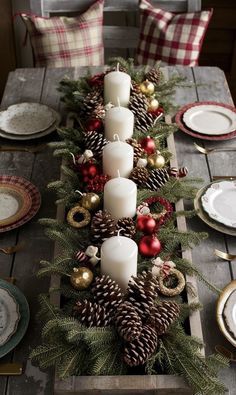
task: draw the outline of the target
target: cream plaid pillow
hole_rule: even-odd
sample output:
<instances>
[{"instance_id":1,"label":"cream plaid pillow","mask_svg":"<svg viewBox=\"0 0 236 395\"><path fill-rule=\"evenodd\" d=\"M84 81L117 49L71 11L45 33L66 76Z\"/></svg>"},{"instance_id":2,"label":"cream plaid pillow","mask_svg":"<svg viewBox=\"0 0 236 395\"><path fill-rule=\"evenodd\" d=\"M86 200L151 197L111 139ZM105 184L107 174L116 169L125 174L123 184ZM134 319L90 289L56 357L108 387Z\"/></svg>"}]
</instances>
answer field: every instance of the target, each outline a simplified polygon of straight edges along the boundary
<instances>
[{"instance_id":1,"label":"cream plaid pillow","mask_svg":"<svg viewBox=\"0 0 236 395\"><path fill-rule=\"evenodd\" d=\"M65 67L88 66L102 65L104 61L103 32L103 10L104 0L97 0L82 14L77 17L56 17L46 18L22 14L21 16L26 25L30 38L36 67L40 67L44 66L51 67Z\"/></svg>"}]
</instances>

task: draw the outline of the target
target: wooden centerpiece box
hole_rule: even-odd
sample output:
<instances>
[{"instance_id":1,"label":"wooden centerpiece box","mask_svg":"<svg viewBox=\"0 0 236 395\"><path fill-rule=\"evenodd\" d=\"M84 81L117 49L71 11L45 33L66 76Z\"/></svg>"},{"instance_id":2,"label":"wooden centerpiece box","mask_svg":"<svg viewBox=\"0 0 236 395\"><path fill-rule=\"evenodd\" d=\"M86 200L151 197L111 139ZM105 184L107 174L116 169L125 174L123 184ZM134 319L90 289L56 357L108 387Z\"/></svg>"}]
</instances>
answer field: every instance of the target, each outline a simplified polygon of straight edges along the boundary
<instances>
[{"instance_id":1,"label":"wooden centerpiece box","mask_svg":"<svg viewBox=\"0 0 236 395\"><path fill-rule=\"evenodd\" d=\"M139 394L156 395L191 394L192 392L186 382L180 377L172 375L160 375L91 376L74 376L64 380L55 378L54 391L54 395L110 395ZM132 56L137 45L138 35L137 18L130 19L128 26L104 26L104 40L106 57L113 55ZM78 2L71 0L43 0L42 3L43 16L49 16L54 14L63 15L78 12L85 8L91 1L84 1ZM105 22L109 21L108 14L112 13L114 19L121 25L124 20L124 14L127 14L128 19L131 12L136 12L136 17L138 12L138 0L118 1L106 0L104 10ZM152 1L153 4L171 11L195 11L200 9L202 3L198 0L161 0L157 1ZM189 322L190 334L197 337L202 340L202 331L199 311L195 311L189 318ZM187 292L187 299L189 303L198 302L196 279L187 275L186 282L191 285L187 289L194 289L194 295ZM178 167L175 149L174 138L172 134L168 139L167 144L169 150L174 155L169 165ZM184 232L187 230L185 217L177 217L177 225L179 230ZM60 277L57 275L52 275L51 284L52 288L60 286ZM60 222L64 220L64 208L61 204L57 211L57 218ZM53 293L51 297L51 302L58 306L60 305L60 295ZM184 205L182 200L176 203L176 211L184 210ZM187 250L183 252L183 257L191 261L191 251ZM55 245L55 255L59 254L59 246ZM133 20L134 26L129 25ZM118 18L114 18L114 13L117 17Z\"/></svg>"}]
</instances>

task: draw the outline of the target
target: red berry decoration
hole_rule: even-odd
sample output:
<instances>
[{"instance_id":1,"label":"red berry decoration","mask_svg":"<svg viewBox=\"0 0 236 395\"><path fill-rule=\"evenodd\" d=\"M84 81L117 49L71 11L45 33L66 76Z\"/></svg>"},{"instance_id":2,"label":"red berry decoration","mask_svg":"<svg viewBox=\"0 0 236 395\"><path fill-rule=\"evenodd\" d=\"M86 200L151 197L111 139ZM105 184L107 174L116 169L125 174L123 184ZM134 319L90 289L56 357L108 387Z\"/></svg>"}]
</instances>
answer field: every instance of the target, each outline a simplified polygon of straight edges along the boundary
<instances>
[{"instance_id":1,"label":"red berry decoration","mask_svg":"<svg viewBox=\"0 0 236 395\"><path fill-rule=\"evenodd\" d=\"M97 174L93 179L88 180L87 187L86 187L88 191L92 192L101 193L103 192L105 183L111 178L107 175L101 175Z\"/></svg>"},{"instance_id":2,"label":"red berry decoration","mask_svg":"<svg viewBox=\"0 0 236 395\"><path fill-rule=\"evenodd\" d=\"M106 73L99 73L101 74L97 74L91 77L88 81L89 85L92 86L102 86L104 82L104 77Z\"/></svg>"},{"instance_id":3,"label":"red berry decoration","mask_svg":"<svg viewBox=\"0 0 236 395\"><path fill-rule=\"evenodd\" d=\"M144 138L139 141L139 142L144 150L145 150L146 153L150 155L151 154L152 154L156 151L156 147L154 139L149 136L148 136Z\"/></svg>"},{"instance_id":4,"label":"red berry decoration","mask_svg":"<svg viewBox=\"0 0 236 395\"><path fill-rule=\"evenodd\" d=\"M159 115L164 113L164 109L163 108L159 106L157 109L153 110L149 110L148 112L153 115L153 116L158 117Z\"/></svg>"},{"instance_id":5,"label":"red berry decoration","mask_svg":"<svg viewBox=\"0 0 236 395\"><path fill-rule=\"evenodd\" d=\"M98 173L99 172L98 168L96 164L89 162L87 162L83 164L81 170L81 174L84 180L84 182L88 182L90 180L88 179L93 179Z\"/></svg>"},{"instance_id":6,"label":"red berry decoration","mask_svg":"<svg viewBox=\"0 0 236 395\"><path fill-rule=\"evenodd\" d=\"M95 119L89 119L86 123L85 128L86 132L95 131L99 132L101 131L103 127L103 123L101 119L93 118Z\"/></svg>"},{"instance_id":7,"label":"red berry decoration","mask_svg":"<svg viewBox=\"0 0 236 395\"><path fill-rule=\"evenodd\" d=\"M140 254L146 257L153 257L159 254L161 250L161 244L157 237L153 235L146 235L141 238L138 246Z\"/></svg>"},{"instance_id":8,"label":"red berry decoration","mask_svg":"<svg viewBox=\"0 0 236 395\"><path fill-rule=\"evenodd\" d=\"M137 217L137 222L136 226L138 230L143 232L144 233L151 234L155 232L156 225L156 221L151 216L145 215L141 215Z\"/></svg>"}]
</instances>

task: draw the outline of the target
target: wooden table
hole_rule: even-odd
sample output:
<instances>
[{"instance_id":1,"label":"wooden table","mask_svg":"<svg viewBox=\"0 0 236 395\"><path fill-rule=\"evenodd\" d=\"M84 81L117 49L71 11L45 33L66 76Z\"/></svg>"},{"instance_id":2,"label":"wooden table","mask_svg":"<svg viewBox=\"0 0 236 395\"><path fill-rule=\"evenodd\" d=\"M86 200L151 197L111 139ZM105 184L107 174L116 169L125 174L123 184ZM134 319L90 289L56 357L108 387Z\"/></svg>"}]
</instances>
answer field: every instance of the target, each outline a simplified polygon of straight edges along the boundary
<instances>
[{"instance_id":1,"label":"wooden table","mask_svg":"<svg viewBox=\"0 0 236 395\"><path fill-rule=\"evenodd\" d=\"M0 394L15 395L43 395L52 394L52 375L48 372L41 372L38 367L32 365L28 357L31 348L40 342L39 335L39 327L35 320L35 315L38 309L37 294L47 291L49 283L46 279L37 279L35 275L39 267L40 259L50 260L53 254L53 245L44 235L42 227L36 221L41 217L55 217L56 209L54 202L55 196L45 188L49 182L58 178L60 165L58 161L52 157L52 151L48 148L39 153L35 154L23 152L0 152L0 174L20 175L30 180L40 189L42 197L42 206L37 216L21 228L7 233L0 233L0 247L26 242L25 248L14 255L7 255L1 254L0 273L1 278L12 276L16 277L16 284L23 292L29 301L31 313L31 319L28 331L25 337L12 353L3 358L0 362L15 361L25 363L25 373L18 377L0 377ZM48 105L65 115L65 112L60 102L60 96L57 89L60 80L66 75L74 79L86 70L76 69L41 69L18 69L10 74L7 83L2 102L2 109L14 103L29 101L40 102ZM209 232L209 238L193 249L193 261L202 271L217 287L222 288L236 277L236 268L235 263L229 263L216 259L212 253L215 248L236 254L236 245L234 237L226 236L208 227L196 217L188 221L189 228L196 230ZM176 73L187 76L189 86L182 86L177 89L175 97L176 104L180 106L195 101L212 100L232 104L232 100L224 74L221 70L211 67L188 68L180 67L168 67L169 75ZM205 184L210 182L213 175L236 175L235 161L236 157L236 152L216 152L207 157L197 152L193 145L194 139L179 131L175 136L176 147L179 166L188 166L190 176L203 177ZM204 337L207 353L213 352L216 344L222 344L232 349L230 345L222 336L217 326L215 317L216 295L207 289L205 285L200 283L199 288L200 299L204 306L201 317ZM236 368L232 366L220 373L221 378L229 389L229 395L236 394ZM236 143L232 141L215 143L205 142L204 147L222 146ZM51 141L57 138L55 133L39 141ZM1 139L0 144L12 145L14 142ZM15 146L21 145L14 141ZM29 144L35 145L35 140Z\"/></svg>"}]
</instances>

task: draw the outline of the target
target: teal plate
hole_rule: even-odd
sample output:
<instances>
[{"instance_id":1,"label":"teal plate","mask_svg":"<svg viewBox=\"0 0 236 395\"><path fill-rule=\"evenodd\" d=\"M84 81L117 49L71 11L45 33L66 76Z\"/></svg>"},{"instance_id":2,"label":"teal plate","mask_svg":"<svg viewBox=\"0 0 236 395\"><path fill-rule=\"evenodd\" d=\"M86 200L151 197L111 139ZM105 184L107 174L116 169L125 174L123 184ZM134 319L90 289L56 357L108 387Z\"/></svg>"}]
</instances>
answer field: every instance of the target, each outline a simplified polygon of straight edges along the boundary
<instances>
[{"instance_id":1,"label":"teal plate","mask_svg":"<svg viewBox=\"0 0 236 395\"><path fill-rule=\"evenodd\" d=\"M30 313L28 302L22 292L15 286L5 281L0 279L0 288L2 288L8 290L15 298L15 299L19 306L20 315L21 317L16 331L9 340L8 342L1 346L0 347L0 358L1 358L15 348L22 339L26 332L29 323Z\"/></svg>"}]
</instances>

